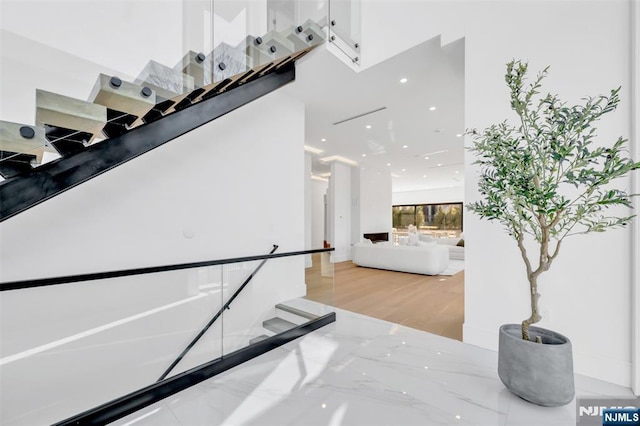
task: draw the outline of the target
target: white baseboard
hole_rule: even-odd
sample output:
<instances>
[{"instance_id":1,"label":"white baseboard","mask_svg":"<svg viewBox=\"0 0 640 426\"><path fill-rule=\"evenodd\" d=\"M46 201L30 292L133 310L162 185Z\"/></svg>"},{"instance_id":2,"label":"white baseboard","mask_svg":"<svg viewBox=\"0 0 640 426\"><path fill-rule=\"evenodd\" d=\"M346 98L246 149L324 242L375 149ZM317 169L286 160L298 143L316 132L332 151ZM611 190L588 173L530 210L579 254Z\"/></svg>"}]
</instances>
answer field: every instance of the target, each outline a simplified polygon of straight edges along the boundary
<instances>
[{"instance_id":1,"label":"white baseboard","mask_svg":"<svg viewBox=\"0 0 640 426\"><path fill-rule=\"evenodd\" d=\"M574 369L575 373L607 382L616 384L627 388L631 387L631 363L616 359L601 357L596 357L591 354L578 352L574 351L573 355L574 361Z\"/></svg>"},{"instance_id":2,"label":"white baseboard","mask_svg":"<svg viewBox=\"0 0 640 426\"><path fill-rule=\"evenodd\" d=\"M574 347L573 359L574 357L574 373L593 378L625 387L631 387L631 363L616 359L601 357L597 357L587 353L581 352L576 352ZM497 351L498 347L498 330L490 330L467 325L466 322L463 326L463 342L469 344L491 350Z\"/></svg>"}]
</instances>

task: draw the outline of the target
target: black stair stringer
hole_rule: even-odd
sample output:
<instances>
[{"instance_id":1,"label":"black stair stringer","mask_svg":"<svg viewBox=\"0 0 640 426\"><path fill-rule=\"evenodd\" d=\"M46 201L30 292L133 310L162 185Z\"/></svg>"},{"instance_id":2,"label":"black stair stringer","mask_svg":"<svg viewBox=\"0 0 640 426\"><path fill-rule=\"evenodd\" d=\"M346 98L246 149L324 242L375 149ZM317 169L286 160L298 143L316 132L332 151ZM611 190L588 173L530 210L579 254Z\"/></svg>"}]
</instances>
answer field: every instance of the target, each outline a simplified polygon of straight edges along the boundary
<instances>
[{"instance_id":1,"label":"black stair stringer","mask_svg":"<svg viewBox=\"0 0 640 426\"><path fill-rule=\"evenodd\" d=\"M149 123L134 128L124 134L90 146L81 151L45 164L30 171L0 182L0 222L5 220L63 192L174 139L279 88L295 79L295 65L291 66L219 94L213 98L201 101Z\"/></svg>"}]
</instances>

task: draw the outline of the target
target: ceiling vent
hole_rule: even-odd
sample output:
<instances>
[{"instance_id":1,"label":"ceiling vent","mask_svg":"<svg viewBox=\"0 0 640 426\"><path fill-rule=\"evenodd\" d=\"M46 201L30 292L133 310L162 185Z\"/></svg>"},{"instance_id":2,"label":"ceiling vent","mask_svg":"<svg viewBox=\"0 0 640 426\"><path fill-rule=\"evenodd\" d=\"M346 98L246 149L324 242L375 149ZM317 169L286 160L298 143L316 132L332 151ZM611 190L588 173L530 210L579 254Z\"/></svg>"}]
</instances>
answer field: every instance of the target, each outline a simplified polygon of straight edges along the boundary
<instances>
[{"instance_id":1,"label":"ceiling vent","mask_svg":"<svg viewBox=\"0 0 640 426\"><path fill-rule=\"evenodd\" d=\"M356 115L342 120L337 122L334 122L333 125L338 125L349 121L369 115L374 113L377 112L387 109L387 108L388 107L384 106L383 107Z\"/></svg>"},{"instance_id":2,"label":"ceiling vent","mask_svg":"<svg viewBox=\"0 0 640 426\"><path fill-rule=\"evenodd\" d=\"M415 155L415 157L427 157L431 156L448 152L448 150L438 150L440 151L436 151L422 154Z\"/></svg>"}]
</instances>

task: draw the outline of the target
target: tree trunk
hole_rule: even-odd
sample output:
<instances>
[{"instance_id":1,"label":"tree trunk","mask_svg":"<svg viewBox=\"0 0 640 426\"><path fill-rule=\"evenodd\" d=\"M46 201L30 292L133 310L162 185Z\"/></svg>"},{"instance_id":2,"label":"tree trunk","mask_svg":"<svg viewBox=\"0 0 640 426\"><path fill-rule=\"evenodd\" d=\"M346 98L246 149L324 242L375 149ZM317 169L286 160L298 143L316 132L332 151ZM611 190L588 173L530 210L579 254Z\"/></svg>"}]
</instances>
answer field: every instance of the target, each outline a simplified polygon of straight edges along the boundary
<instances>
[{"instance_id":1,"label":"tree trunk","mask_svg":"<svg viewBox=\"0 0 640 426\"><path fill-rule=\"evenodd\" d=\"M538 302L540 295L537 291L537 275L532 274L529 277L530 288L531 296L530 300L531 304L531 316L527 319L522 322L522 338L525 340L531 340L529 336L529 326L540 321L541 317L538 311Z\"/></svg>"}]
</instances>

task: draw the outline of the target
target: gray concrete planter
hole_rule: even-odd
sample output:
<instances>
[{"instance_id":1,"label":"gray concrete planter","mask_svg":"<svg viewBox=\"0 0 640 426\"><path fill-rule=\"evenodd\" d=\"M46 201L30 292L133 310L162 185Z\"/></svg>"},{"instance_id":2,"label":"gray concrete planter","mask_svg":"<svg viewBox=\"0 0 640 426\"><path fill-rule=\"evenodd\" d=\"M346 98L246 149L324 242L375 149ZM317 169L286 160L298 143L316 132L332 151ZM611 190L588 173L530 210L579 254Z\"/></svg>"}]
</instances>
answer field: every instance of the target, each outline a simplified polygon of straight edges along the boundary
<instances>
[{"instance_id":1,"label":"gray concrete planter","mask_svg":"<svg viewBox=\"0 0 640 426\"><path fill-rule=\"evenodd\" d=\"M541 336L543 344L522 340L521 324L506 324L500 327L499 338L499 350L498 371L500 379L509 390L520 397L535 404L545 406L559 406L567 404L573 400L575 394L572 353L572 345L568 338L558 333L538 327L530 327L529 332L531 340L537 336Z\"/></svg>"}]
</instances>

